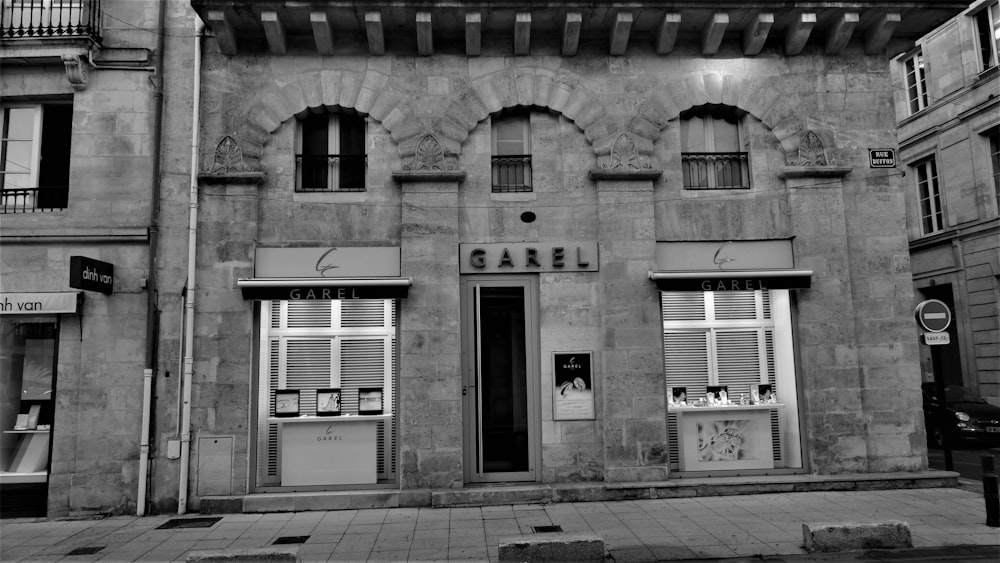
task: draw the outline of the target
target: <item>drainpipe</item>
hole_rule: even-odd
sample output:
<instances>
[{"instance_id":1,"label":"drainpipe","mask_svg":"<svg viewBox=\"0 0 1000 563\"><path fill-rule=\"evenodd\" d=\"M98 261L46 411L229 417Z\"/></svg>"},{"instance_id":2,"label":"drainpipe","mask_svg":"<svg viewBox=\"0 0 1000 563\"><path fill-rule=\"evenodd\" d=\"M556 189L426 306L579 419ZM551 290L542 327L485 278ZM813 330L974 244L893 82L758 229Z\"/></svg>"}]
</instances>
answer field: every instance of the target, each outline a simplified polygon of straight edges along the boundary
<instances>
[{"instance_id":1,"label":"drainpipe","mask_svg":"<svg viewBox=\"0 0 1000 563\"><path fill-rule=\"evenodd\" d=\"M182 381L181 448L178 502L178 514L185 514L187 509L190 450L191 402L194 354L195 281L198 207L198 189L200 109L200 91L201 41L204 31L204 24L196 14L194 59L193 70L193 88L190 187L190 199L188 265L184 344L185 351Z\"/></svg>"},{"instance_id":2,"label":"drainpipe","mask_svg":"<svg viewBox=\"0 0 1000 563\"><path fill-rule=\"evenodd\" d=\"M160 179L162 134L164 63L164 45L166 8L165 3L160 3L158 18L158 31L157 46L158 68L154 67L153 77L155 108L153 136L153 160L147 276L147 319L145 365L143 372L143 392L139 466L139 485L137 497L137 516L145 516L149 473L150 431L151 421L153 380L157 359L158 324L159 320L157 307L158 289L156 270L159 231L158 222L160 207L161 183Z\"/></svg>"}]
</instances>

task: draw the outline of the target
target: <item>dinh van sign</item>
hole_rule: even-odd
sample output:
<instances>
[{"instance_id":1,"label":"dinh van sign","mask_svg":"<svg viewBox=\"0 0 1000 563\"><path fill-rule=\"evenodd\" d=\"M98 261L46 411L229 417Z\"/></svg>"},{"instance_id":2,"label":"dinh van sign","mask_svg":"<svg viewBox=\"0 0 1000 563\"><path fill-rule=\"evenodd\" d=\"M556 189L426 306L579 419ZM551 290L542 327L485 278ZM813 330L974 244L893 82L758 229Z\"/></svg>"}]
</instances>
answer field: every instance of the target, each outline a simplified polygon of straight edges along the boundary
<instances>
[{"instance_id":1,"label":"dinh van sign","mask_svg":"<svg viewBox=\"0 0 1000 563\"><path fill-rule=\"evenodd\" d=\"M0 314L44 314L77 313L81 292L28 292L26 293L0 293Z\"/></svg>"},{"instance_id":2,"label":"dinh van sign","mask_svg":"<svg viewBox=\"0 0 1000 563\"><path fill-rule=\"evenodd\" d=\"M112 295L114 287L114 265L109 263L81 256L70 256L70 276L69 287L99 292Z\"/></svg>"}]
</instances>

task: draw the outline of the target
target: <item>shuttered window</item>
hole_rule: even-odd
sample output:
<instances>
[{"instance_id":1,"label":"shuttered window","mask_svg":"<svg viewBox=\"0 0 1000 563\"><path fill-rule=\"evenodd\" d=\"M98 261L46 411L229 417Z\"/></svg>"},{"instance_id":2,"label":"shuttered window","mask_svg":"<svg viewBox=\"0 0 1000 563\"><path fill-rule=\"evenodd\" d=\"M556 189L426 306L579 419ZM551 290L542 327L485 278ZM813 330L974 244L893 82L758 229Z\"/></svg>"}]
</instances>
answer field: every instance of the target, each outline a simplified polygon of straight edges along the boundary
<instances>
[{"instance_id":1,"label":"shuttered window","mask_svg":"<svg viewBox=\"0 0 1000 563\"><path fill-rule=\"evenodd\" d=\"M708 385L727 385L729 399L737 403L742 395L749 397L752 384L769 383L776 394L780 394L775 375L774 336L775 323L771 316L770 291L736 291L732 292L661 292L661 308L663 323L664 362L666 385L670 387L686 387L688 402L705 397ZM677 469L678 458L676 415L668 412L668 427L671 467ZM772 412L772 431L775 461L780 462L782 453L779 415Z\"/></svg>"},{"instance_id":2,"label":"shuttered window","mask_svg":"<svg viewBox=\"0 0 1000 563\"><path fill-rule=\"evenodd\" d=\"M315 301L262 301L261 370L259 393L257 455L257 485L276 486L280 483L278 425L267 420L274 415L274 393L280 389L294 389L300 391L300 415L316 415L316 389L341 388L343 414L358 414L358 388L378 387L383 389L383 413L395 413L396 343L396 304L394 300L349 300ZM381 483L395 480L395 418L378 424L377 474Z\"/></svg>"}]
</instances>

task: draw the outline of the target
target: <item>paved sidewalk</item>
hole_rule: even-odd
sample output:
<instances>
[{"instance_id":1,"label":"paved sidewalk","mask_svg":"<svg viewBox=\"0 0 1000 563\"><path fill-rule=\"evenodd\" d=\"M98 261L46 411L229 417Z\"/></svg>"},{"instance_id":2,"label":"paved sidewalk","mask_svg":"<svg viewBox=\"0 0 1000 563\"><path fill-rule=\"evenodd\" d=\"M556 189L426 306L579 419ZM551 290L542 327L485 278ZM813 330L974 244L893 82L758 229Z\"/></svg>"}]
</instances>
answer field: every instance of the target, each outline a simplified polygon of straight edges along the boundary
<instances>
[{"instance_id":1,"label":"paved sidewalk","mask_svg":"<svg viewBox=\"0 0 1000 563\"><path fill-rule=\"evenodd\" d=\"M995 546L1000 557L1000 529L985 526L985 504L982 496L957 487L853 492L814 492L603 502L591 502L459 508L405 508L285 513L217 515L222 519L207 528L156 529L175 518L206 518L202 514L107 518L99 520L40 521L24 519L0 521L0 558L3 562L34 561L184 561L188 551L268 547L281 537L302 540L299 553L304 561L497 561L499 538L533 534L535 526L560 526L564 532L595 532L605 539L610 561L627 562L782 556L802 557L802 523L899 520L909 522L915 548L958 546ZM845 560L857 560L857 555L845 556Z\"/></svg>"}]
</instances>

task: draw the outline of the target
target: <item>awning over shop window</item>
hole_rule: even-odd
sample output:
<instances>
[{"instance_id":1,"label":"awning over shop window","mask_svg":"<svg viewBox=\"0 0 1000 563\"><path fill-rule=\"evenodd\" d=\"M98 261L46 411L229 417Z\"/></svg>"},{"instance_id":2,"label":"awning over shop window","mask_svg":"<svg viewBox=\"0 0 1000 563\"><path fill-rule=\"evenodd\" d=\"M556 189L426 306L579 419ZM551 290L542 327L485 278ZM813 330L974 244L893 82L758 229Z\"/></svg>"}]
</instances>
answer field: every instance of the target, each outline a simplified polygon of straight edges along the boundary
<instances>
[{"instance_id":1,"label":"awning over shop window","mask_svg":"<svg viewBox=\"0 0 1000 563\"><path fill-rule=\"evenodd\" d=\"M650 272L649 276L661 291L747 291L777 289L806 289L811 286L812 270L781 269L779 270L732 270L680 272L676 271L662 272Z\"/></svg>"},{"instance_id":2,"label":"awning over shop window","mask_svg":"<svg viewBox=\"0 0 1000 563\"><path fill-rule=\"evenodd\" d=\"M57 314L77 314L82 298L81 292L26 292L22 293L0 293L0 315L34 315Z\"/></svg>"},{"instance_id":3,"label":"awning over shop window","mask_svg":"<svg viewBox=\"0 0 1000 563\"><path fill-rule=\"evenodd\" d=\"M236 283L242 291L244 299L261 300L319 300L342 299L401 299L407 297L412 278L401 278L259 278L241 279Z\"/></svg>"}]
</instances>

